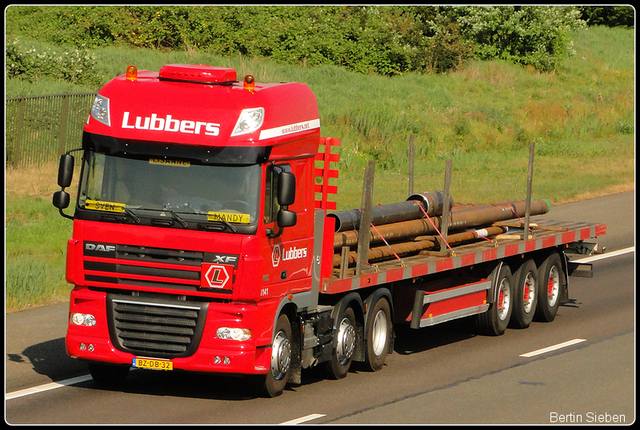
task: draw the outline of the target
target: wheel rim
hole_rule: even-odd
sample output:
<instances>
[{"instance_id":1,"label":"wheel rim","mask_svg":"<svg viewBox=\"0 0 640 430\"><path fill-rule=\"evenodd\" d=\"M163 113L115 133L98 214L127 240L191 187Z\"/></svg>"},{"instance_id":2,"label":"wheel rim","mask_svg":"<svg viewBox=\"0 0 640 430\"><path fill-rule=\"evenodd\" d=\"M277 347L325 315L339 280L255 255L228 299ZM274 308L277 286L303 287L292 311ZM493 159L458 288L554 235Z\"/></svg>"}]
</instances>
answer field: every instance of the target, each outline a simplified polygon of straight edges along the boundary
<instances>
[{"instance_id":1,"label":"wheel rim","mask_svg":"<svg viewBox=\"0 0 640 430\"><path fill-rule=\"evenodd\" d=\"M502 279L500 286L498 298L498 316L500 320L506 320L510 307L511 299L510 288L509 283L507 279Z\"/></svg>"},{"instance_id":2,"label":"wheel rim","mask_svg":"<svg viewBox=\"0 0 640 430\"><path fill-rule=\"evenodd\" d=\"M275 337L272 350L271 361L271 371L275 380L282 380L285 376L289 368L291 361L291 345L284 332L280 331Z\"/></svg>"},{"instance_id":3,"label":"wheel rim","mask_svg":"<svg viewBox=\"0 0 640 430\"><path fill-rule=\"evenodd\" d=\"M532 272L528 272L525 278L524 285L523 301L524 305L524 309L526 313L532 312L535 295L536 286L535 282L536 282Z\"/></svg>"},{"instance_id":4,"label":"wheel rim","mask_svg":"<svg viewBox=\"0 0 640 430\"><path fill-rule=\"evenodd\" d=\"M372 343L373 351L376 356L380 356L383 352L386 344L388 327L386 314L383 310L379 310L376 314L373 322L372 333L371 332L372 339Z\"/></svg>"},{"instance_id":5,"label":"wheel rim","mask_svg":"<svg viewBox=\"0 0 640 430\"><path fill-rule=\"evenodd\" d=\"M547 299L550 307L554 307L558 299L559 293L559 283L560 285L558 269L554 265L549 272L547 288Z\"/></svg>"},{"instance_id":6,"label":"wheel rim","mask_svg":"<svg viewBox=\"0 0 640 430\"><path fill-rule=\"evenodd\" d=\"M348 318L344 318L341 322L337 338L336 356L340 365L345 365L350 359L354 351L355 345L355 329Z\"/></svg>"}]
</instances>

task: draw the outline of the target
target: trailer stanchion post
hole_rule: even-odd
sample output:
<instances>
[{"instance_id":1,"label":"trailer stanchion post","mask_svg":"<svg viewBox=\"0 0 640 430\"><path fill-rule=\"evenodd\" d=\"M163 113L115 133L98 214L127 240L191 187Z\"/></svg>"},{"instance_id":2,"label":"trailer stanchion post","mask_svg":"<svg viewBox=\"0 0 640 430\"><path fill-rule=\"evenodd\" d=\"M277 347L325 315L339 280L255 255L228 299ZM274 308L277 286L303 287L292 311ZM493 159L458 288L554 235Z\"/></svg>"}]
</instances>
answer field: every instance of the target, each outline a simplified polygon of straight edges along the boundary
<instances>
[{"instance_id":1,"label":"trailer stanchion post","mask_svg":"<svg viewBox=\"0 0 640 430\"><path fill-rule=\"evenodd\" d=\"M450 187L452 171L452 159L447 159L445 167L445 178L443 194L443 210L441 220L441 237L439 238L440 244L440 252L442 253L447 252L447 241L448 229L450 210L449 198L450 194Z\"/></svg>"},{"instance_id":2,"label":"trailer stanchion post","mask_svg":"<svg viewBox=\"0 0 640 430\"><path fill-rule=\"evenodd\" d=\"M529 155L528 167L527 184L527 191L525 208L525 212L524 229L522 237L523 240L527 240L529 237L529 230L530 214L532 194L533 167L535 147L535 142L532 141L530 144Z\"/></svg>"},{"instance_id":3,"label":"trailer stanchion post","mask_svg":"<svg viewBox=\"0 0 640 430\"><path fill-rule=\"evenodd\" d=\"M414 193L414 169L415 151L415 147L414 143L415 139L415 134L410 134L409 147L409 196L412 196Z\"/></svg>"},{"instance_id":4,"label":"trailer stanchion post","mask_svg":"<svg viewBox=\"0 0 640 430\"><path fill-rule=\"evenodd\" d=\"M363 184L362 201L361 209L362 213L358 234L357 258L356 265L356 276L360 276L363 261L368 261L368 256L370 241L370 231L374 181L375 161L370 160L365 172Z\"/></svg>"},{"instance_id":5,"label":"trailer stanchion post","mask_svg":"<svg viewBox=\"0 0 640 430\"><path fill-rule=\"evenodd\" d=\"M349 260L350 248L349 246L342 246L341 256L340 275L340 279L344 279L347 275L348 271Z\"/></svg>"}]
</instances>

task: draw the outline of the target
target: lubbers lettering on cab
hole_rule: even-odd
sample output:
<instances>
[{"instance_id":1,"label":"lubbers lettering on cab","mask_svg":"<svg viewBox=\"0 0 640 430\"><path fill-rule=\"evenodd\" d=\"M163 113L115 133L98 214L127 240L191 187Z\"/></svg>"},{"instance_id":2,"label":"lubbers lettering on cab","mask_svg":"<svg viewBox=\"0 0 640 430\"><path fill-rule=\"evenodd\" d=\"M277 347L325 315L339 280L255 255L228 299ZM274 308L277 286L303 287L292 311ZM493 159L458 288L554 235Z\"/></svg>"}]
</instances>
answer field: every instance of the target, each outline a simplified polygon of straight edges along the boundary
<instances>
[{"instance_id":1,"label":"lubbers lettering on cab","mask_svg":"<svg viewBox=\"0 0 640 430\"><path fill-rule=\"evenodd\" d=\"M135 120L129 120L130 112L123 112L122 128L127 129L132 129L156 131L175 132L190 134L200 134L204 130L204 135L218 136L220 131L220 124L201 121L174 119L170 113L164 117L159 117L156 113L152 113L150 117L135 116Z\"/></svg>"}]
</instances>

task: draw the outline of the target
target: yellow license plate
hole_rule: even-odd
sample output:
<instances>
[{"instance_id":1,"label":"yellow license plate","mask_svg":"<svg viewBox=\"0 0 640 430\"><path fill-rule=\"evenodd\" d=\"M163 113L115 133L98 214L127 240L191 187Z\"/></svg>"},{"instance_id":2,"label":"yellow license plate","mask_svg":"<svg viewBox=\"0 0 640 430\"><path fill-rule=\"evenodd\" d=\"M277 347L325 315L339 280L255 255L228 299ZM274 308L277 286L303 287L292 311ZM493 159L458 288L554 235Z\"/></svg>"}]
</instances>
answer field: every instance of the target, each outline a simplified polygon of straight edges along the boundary
<instances>
[{"instance_id":1,"label":"yellow license plate","mask_svg":"<svg viewBox=\"0 0 640 430\"><path fill-rule=\"evenodd\" d=\"M138 358L134 358L132 363L132 367L159 370L173 370L173 362L166 360L158 360Z\"/></svg>"}]
</instances>

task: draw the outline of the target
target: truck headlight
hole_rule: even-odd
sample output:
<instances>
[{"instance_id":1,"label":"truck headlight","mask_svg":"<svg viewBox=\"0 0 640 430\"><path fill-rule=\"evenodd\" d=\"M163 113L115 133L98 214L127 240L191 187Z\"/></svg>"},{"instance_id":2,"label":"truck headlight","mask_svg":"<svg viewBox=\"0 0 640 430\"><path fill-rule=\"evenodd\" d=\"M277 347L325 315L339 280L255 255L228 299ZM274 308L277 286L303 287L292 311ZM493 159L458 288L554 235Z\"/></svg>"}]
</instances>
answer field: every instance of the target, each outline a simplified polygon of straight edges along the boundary
<instances>
[{"instance_id":1,"label":"truck headlight","mask_svg":"<svg viewBox=\"0 0 640 430\"><path fill-rule=\"evenodd\" d=\"M220 339L232 340L243 341L249 340L251 337L251 330L249 329L234 328L224 327L219 327L216 333L216 337Z\"/></svg>"},{"instance_id":2,"label":"truck headlight","mask_svg":"<svg viewBox=\"0 0 640 430\"><path fill-rule=\"evenodd\" d=\"M254 108L250 109L244 109L241 113L232 133L231 136L236 136L253 132L259 129L262 125L264 118L265 113L264 108Z\"/></svg>"},{"instance_id":3,"label":"truck headlight","mask_svg":"<svg viewBox=\"0 0 640 430\"><path fill-rule=\"evenodd\" d=\"M96 322L95 318L92 314L76 313L71 313L69 320L70 324L81 326L95 326Z\"/></svg>"},{"instance_id":4,"label":"truck headlight","mask_svg":"<svg viewBox=\"0 0 640 430\"><path fill-rule=\"evenodd\" d=\"M108 98L98 94L95 99L93 105L91 109L91 116L98 121L110 127L110 117L109 100Z\"/></svg>"}]
</instances>

